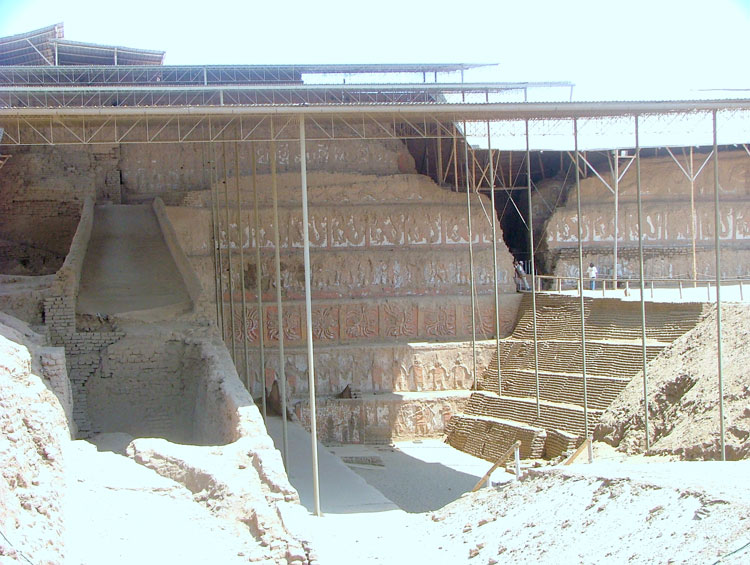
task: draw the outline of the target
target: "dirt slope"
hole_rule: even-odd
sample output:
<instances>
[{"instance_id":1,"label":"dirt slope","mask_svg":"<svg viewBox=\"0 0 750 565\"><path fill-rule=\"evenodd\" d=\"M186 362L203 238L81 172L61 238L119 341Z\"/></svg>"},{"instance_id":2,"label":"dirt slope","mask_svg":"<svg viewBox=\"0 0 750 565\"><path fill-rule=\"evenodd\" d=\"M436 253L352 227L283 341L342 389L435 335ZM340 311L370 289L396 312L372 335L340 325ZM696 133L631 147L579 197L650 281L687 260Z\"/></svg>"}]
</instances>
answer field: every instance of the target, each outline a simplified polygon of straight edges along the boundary
<instances>
[{"instance_id":1,"label":"dirt slope","mask_svg":"<svg viewBox=\"0 0 750 565\"><path fill-rule=\"evenodd\" d=\"M720 440L716 313L715 308L702 322L667 348L647 365L651 454L672 454L688 460L717 459L720 453ZM747 345L750 334L750 306L738 304L722 306L723 389L727 459L733 460L750 458L750 350ZM645 447L643 403L643 381L641 373L635 377L605 413L595 431L595 439L604 441L628 453L642 452Z\"/></svg>"}]
</instances>

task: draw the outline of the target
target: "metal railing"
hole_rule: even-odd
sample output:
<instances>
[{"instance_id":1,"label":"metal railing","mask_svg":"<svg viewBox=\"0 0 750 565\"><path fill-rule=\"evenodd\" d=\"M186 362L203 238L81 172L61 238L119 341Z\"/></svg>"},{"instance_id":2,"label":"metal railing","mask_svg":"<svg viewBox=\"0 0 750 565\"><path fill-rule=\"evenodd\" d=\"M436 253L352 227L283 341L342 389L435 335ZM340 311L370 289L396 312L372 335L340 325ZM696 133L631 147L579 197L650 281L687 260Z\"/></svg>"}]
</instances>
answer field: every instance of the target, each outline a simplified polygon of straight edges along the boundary
<instances>
[{"instance_id":1,"label":"metal railing","mask_svg":"<svg viewBox=\"0 0 750 565\"><path fill-rule=\"evenodd\" d=\"M644 290L650 294L651 299L655 299L655 291L662 290L677 291L680 300L686 299L689 291L693 298L699 298L698 293L705 289L706 302L715 302L716 278L707 279L653 277L644 279ZM612 297L622 292L622 296L629 296L640 291L640 277L621 277L616 278L598 277L594 279L584 278L584 290L594 295L599 294ZM549 291L558 293L572 290L580 293L580 279L575 276L566 276L544 275L537 274L534 278L535 289L539 292ZM722 289L729 287L737 287L740 301L744 301L744 286L750 282L750 277L742 277L726 278L722 277L721 281ZM593 283L593 288L587 285Z\"/></svg>"}]
</instances>

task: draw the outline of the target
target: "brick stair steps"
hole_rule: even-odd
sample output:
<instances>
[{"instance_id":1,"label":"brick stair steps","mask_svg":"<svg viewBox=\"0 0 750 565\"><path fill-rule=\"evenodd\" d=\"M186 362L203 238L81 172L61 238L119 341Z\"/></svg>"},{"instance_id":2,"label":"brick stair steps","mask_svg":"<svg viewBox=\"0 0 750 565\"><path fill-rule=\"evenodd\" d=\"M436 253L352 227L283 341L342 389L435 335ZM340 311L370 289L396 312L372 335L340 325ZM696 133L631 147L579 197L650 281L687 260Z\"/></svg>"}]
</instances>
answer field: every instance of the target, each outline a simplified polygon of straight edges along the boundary
<instances>
[{"instance_id":1,"label":"brick stair steps","mask_svg":"<svg viewBox=\"0 0 750 565\"><path fill-rule=\"evenodd\" d=\"M571 373L558 373L539 371L539 378L540 399L547 401L583 405L583 379L581 374ZM606 409L625 387L631 379L587 374L587 393L589 408ZM534 369L514 369L504 371L502 375L502 392L503 396L534 398L536 394L536 379ZM487 371L481 383L481 389L491 392L497 392L497 372L494 373L494 378L488 378Z\"/></svg>"},{"instance_id":2,"label":"brick stair steps","mask_svg":"<svg viewBox=\"0 0 750 565\"><path fill-rule=\"evenodd\" d=\"M587 340L607 340L614 339L641 340L641 323L640 304L636 302L627 302L614 299L596 299L586 298L584 302ZM537 294L537 335L539 339L554 339L573 340L580 339L580 314L578 300L569 297L546 294ZM646 335L648 340L656 340L669 343L694 326L697 320L703 313L703 304L669 304L651 303L648 307L646 317ZM533 339L533 325L530 296L524 295L522 302L523 313L520 317L512 336L517 339L529 340ZM566 324L555 323L561 320L567 320Z\"/></svg>"},{"instance_id":3,"label":"brick stair steps","mask_svg":"<svg viewBox=\"0 0 750 565\"><path fill-rule=\"evenodd\" d=\"M526 425L516 422L490 417L479 417L467 415L462 415L451 420L447 442L455 448L494 463L517 440L521 440L520 453L521 458L538 458L543 457L547 434L544 429Z\"/></svg>"},{"instance_id":4,"label":"brick stair steps","mask_svg":"<svg viewBox=\"0 0 750 565\"><path fill-rule=\"evenodd\" d=\"M582 347L580 341L580 303L577 297L539 293L537 297L537 324L540 416L537 415L535 364L530 294L523 295L520 316L511 337L501 340L499 361L495 355L478 381L479 390L471 395L462 414L454 416L448 426L448 443L487 460L520 438L526 452L537 453L540 433L533 442L527 428L544 430L544 457L556 457L579 445L585 433L583 406ZM640 303L610 299L586 298L583 303L586 328L586 380L590 431L603 412L642 368L641 322ZM702 304L660 304L650 303L646 315L646 360L650 361L669 343L693 327L705 313ZM502 375L502 394L498 394L498 364Z\"/></svg>"},{"instance_id":5,"label":"brick stair steps","mask_svg":"<svg viewBox=\"0 0 750 565\"><path fill-rule=\"evenodd\" d=\"M587 374L604 376L617 375L632 375L638 372L642 365L642 348L640 343L621 343L591 342L587 340L586 347ZM540 341L538 347L539 369L544 372L559 373L581 372L582 368L582 348L580 342L558 341ZM503 372L507 370L534 368L534 348L532 342L522 341L502 341L501 346L501 368ZM647 345L647 361L651 360L663 349L663 345ZM497 362L494 358L486 371L497 376Z\"/></svg>"},{"instance_id":6,"label":"brick stair steps","mask_svg":"<svg viewBox=\"0 0 750 565\"><path fill-rule=\"evenodd\" d=\"M475 391L470 397L462 413L466 415L492 417L503 420L508 420L532 426L565 430L580 436L584 435L585 431L584 427L583 410L582 406L540 400L540 417L537 416L536 399L502 396L484 391ZM590 431L604 410L589 408L589 429Z\"/></svg>"}]
</instances>

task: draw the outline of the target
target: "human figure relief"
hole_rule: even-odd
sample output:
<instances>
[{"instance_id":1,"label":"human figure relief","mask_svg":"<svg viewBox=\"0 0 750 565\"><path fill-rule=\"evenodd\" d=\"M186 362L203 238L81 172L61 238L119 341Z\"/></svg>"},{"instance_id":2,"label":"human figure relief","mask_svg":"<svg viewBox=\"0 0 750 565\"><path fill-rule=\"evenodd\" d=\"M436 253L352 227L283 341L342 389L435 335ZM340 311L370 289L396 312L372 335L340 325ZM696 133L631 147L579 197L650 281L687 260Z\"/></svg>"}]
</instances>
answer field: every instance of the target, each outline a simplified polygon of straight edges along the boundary
<instances>
[{"instance_id":1,"label":"human figure relief","mask_svg":"<svg viewBox=\"0 0 750 565\"><path fill-rule=\"evenodd\" d=\"M431 372L433 384L433 390L446 390L447 386L447 372L444 366L438 361L432 369Z\"/></svg>"},{"instance_id":2,"label":"human figure relief","mask_svg":"<svg viewBox=\"0 0 750 565\"><path fill-rule=\"evenodd\" d=\"M409 390L418 391L425 390L425 372L421 360L418 358L414 360L414 363L410 369L409 376L411 383L413 387Z\"/></svg>"},{"instance_id":3,"label":"human figure relief","mask_svg":"<svg viewBox=\"0 0 750 565\"><path fill-rule=\"evenodd\" d=\"M454 388L458 390L470 389L474 386L471 377L470 372L462 363L460 355L456 360L453 368L452 369L452 375L454 384Z\"/></svg>"}]
</instances>

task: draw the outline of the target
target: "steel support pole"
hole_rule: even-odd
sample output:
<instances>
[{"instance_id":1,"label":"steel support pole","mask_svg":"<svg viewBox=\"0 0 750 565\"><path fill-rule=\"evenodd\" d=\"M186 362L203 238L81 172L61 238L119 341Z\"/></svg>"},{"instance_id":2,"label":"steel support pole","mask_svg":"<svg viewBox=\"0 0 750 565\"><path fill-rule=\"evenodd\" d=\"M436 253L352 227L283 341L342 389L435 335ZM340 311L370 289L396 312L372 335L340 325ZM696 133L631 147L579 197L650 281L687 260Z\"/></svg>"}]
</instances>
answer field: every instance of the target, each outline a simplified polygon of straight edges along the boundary
<instances>
[{"instance_id":1,"label":"steel support pole","mask_svg":"<svg viewBox=\"0 0 750 565\"><path fill-rule=\"evenodd\" d=\"M217 197L215 193L217 187L214 181L215 150L212 157L209 153L209 159L211 159L211 165L209 168L209 182L211 194L211 216L214 259L215 304L216 306L216 318L217 324L223 333L222 301L221 282L219 260L219 237L217 217L218 215L218 208ZM209 144L209 150L213 148L213 144Z\"/></svg>"},{"instance_id":2,"label":"steel support pole","mask_svg":"<svg viewBox=\"0 0 750 565\"><path fill-rule=\"evenodd\" d=\"M614 232L613 255L613 269L614 289L617 290L618 272L618 249L619 227L619 152L616 148L614 151Z\"/></svg>"},{"instance_id":3,"label":"steel support pole","mask_svg":"<svg viewBox=\"0 0 750 565\"><path fill-rule=\"evenodd\" d=\"M221 217L219 209L220 201L218 158L216 152L216 146L212 144L214 163L215 197L215 210L218 240L217 238L217 248L216 252L218 256L218 282L220 323L222 340L226 342L225 306L223 281L224 273L223 260L221 250Z\"/></svg>"},{"instance_id":4,"label":"steel support pole","mask_svg":"<svg viewBox=\"0 0 750 565\"><path fill-rule=\"evenodd\" d=\"M257 163L255 143L251 142L251 149L252 153L251 160L254 207L254 236L256 267L256 294L258 313L258 329L260 353L259 379L261 384L262 408L262 415L265 422L267 415L266 397L267 393L266 386L265 341L265 333L264 312L262 294L262 267L260 245L260 223L259 204L257 182Z\"/></svg>"},{"instance_id":5,"label":"steel support pole","mask_svg":"<svg viewBox=\"0 0 750 565\"><path fill-rule=\"evenodd\" d=\"M696 246L696 241L697 221L695 209L695 181L694 168L693 147L691 146L689 151L690 163L690 191L691 213L691 233L692 255L692 262L694 287L697 287L697 269Z\"/></svg>"},{"instance_id":6,"label":"steel support pole","mask_svg":"<svg viewBox=\"0 0 750 565\"><path fill-rule=\"evenodd\" d=\"M499 283L498 268L497 245L497 235L496 231L497 213L495 206L495 192L494 173L491 138L490 123L488 120L487 125L487 134L489 165L489 181L492 213L491 220L491 227L493 242L494 293L495 305L496 354L497 360L498 388L498 394L502 396L501 356L500 333L500 312L498 287Z\"/></svg>"},{"instance_id":7,"label":"steel support pole","mask_svg":"<svg viewBox=\"0 0 750 565\"><path fill-rule=\"evenodd\" d=\"M477 390L478 386L477 377L476 329L475 294L474 271L473 238L471 212L471 198L469 170L468 153L468 141L466 123L465 121L463 125L464 142L467 206L467 221L470 267L469 277L470 283L471 326L472 330L472 351L473 383L473 389Z\"/></svg>"},{"instance_id":8,"label":"steel support pole","mask_svg":"<svg viewBox=\"0 0 750 565\"><path fill-rule=\"evenodd\" d=\"M226 228L227 250L229 298L230 325L231 333L231 354L236 368L235 329L234 298L234 289L232 265L232 258L231 260L232 251L231 246L232 242L231 238L230 207L226 150L226 143L222 143L223 171L223 177L225 201Z\"/></svg>"},{"instance_id":9,"label":"steel support pole","mask_svg":"<svg viewBox=\"0 0 750 565\"><path fill-rule=\"evenodd\" d=\"M639 257L641 321L642 359L644 405L644 420L646 453L650 448L650 436L648 406L648 384L647 361L646 332L645 291L645 277L643 243L643 228L641 165L640 150L639 125L639 116L635 115L635 142L637 206L638 219Z\"/></svg>"},{"instance_id":10,"label":"steel support pole","mask_svg":"<svg viewBox=\"0 0 750 565\"><path fill-rule=\"evenodd\" d=\"M453 135L452 154L453 158L454 178L454 184L456 191L458 191L459 185L458 171L457 156L457 129L454 122L453 127Z\"/></svg>"},{"instance_id":11,"label":"steel support pole","mask_svg":"<svg viewBox=\"0 0 750 565\"><path fill-rule=\"evenodd\" d=\"M312 472L315 515L321 516L319 485L319 471L318 466L316 408L314 360L313 341L313 327L311 305L311 281L308 205L306 158L305 119L301 116L299 125L300 131L300 162L302 201L302 209L304 260L306 327L308 367L308 380L310 411L310 425L312 456Z\"/></svg>"},{"instance_id":12,"label":"steel support pole","mask_svg":"<svg viewBox=\"0 0 750 565\"><path fill-rule=\"evenodd\" d=\"M244 370L245 384L248 391L252 396L253 392L253 387L250 378L247 327L246 293L244 272L245 268L244 261L244 230L242 220L242 205L239 173L240 169L239 164L239 153L238 142L235 142L235 181L237 205L237 215L238 237L240 264L239 268L240 276L241 302L242 314L241 318L242 324L242 340L244 360Z\"/></svg>"},{"instance_id":13,"label":"steel support pole","mask_svg":"<svg viewBox=\"0 0 750 565\"><path fill-rule=\"evenodd\" d=\"M580 322L581 326L582 370L584 410L584 437L588 439L589 433L588 410L587 379L586 339L585 328L585 308L583 286L584 286L583 271L583 263L581 213L580 171L579 160L577 118L573 120L574 130L575 163L576 179L577 224L579 280Z\"/></svg>"},{"instance_id":14,"label":"steel support pole","mask_svg":"<svg viewBox=\"0 0 750 565\"><path fill-rule=\"evenodd\" d=\"M442 147L442 134L441 130L442 124L438 122L437 126L438 134L436 143L437 153L437 157L438 183L441 187L444 182L443 162Z\"/></svg>"},{"instance_id":15,"label":"steel support pole","mask_svg":"<svg viewBox=\"0 0 750 565\"><path fill-rule=\"evenodd\" d=\"M716 293L717 315L717 359L720 427L720 438L721 460L726 461L725 430L723 383L722 334L721 295L721 265L720 242L720 230L721 226L719 200L719 165L717 135L717 111L713 110L712 114L713 128L714 174L714 192L715 220L714 231L715 235Z\"/></svg>"},{"instance_id":16,"label":"steel support pole","mask_svg":"<svg viewBox=\"0 0 750 565\"><path fill-rule=\"evenodd\" d=\"M532 317L534 357L535 382L536 404L537 418L541 417L540 400L540 382L539 373L538 342L536 308L536 303L535 252L535 245L533 227L532 188L531 173L530 151L529 130L529 121L525 119L526 154L527 176L527 190L529 215L530 251L532 286Z\"/></svg>"},{"instance_id":17,"label":"steel support pole","mask_svg":"<svg viewBox=\"0 0 750 565\"><path fill-rule=\"evenodd\" d=\"M288 462L288 444L286 388L283 313L281 279L280 250L279 215L278 210L278 194L276 170L277 161L273 122L271 120L271 140L269 145L272 185L274 238L275 256L275 276L279 354L279 388L281 397L282 443L282 458L286 469Z\"/></svg>"}]
</instances>

